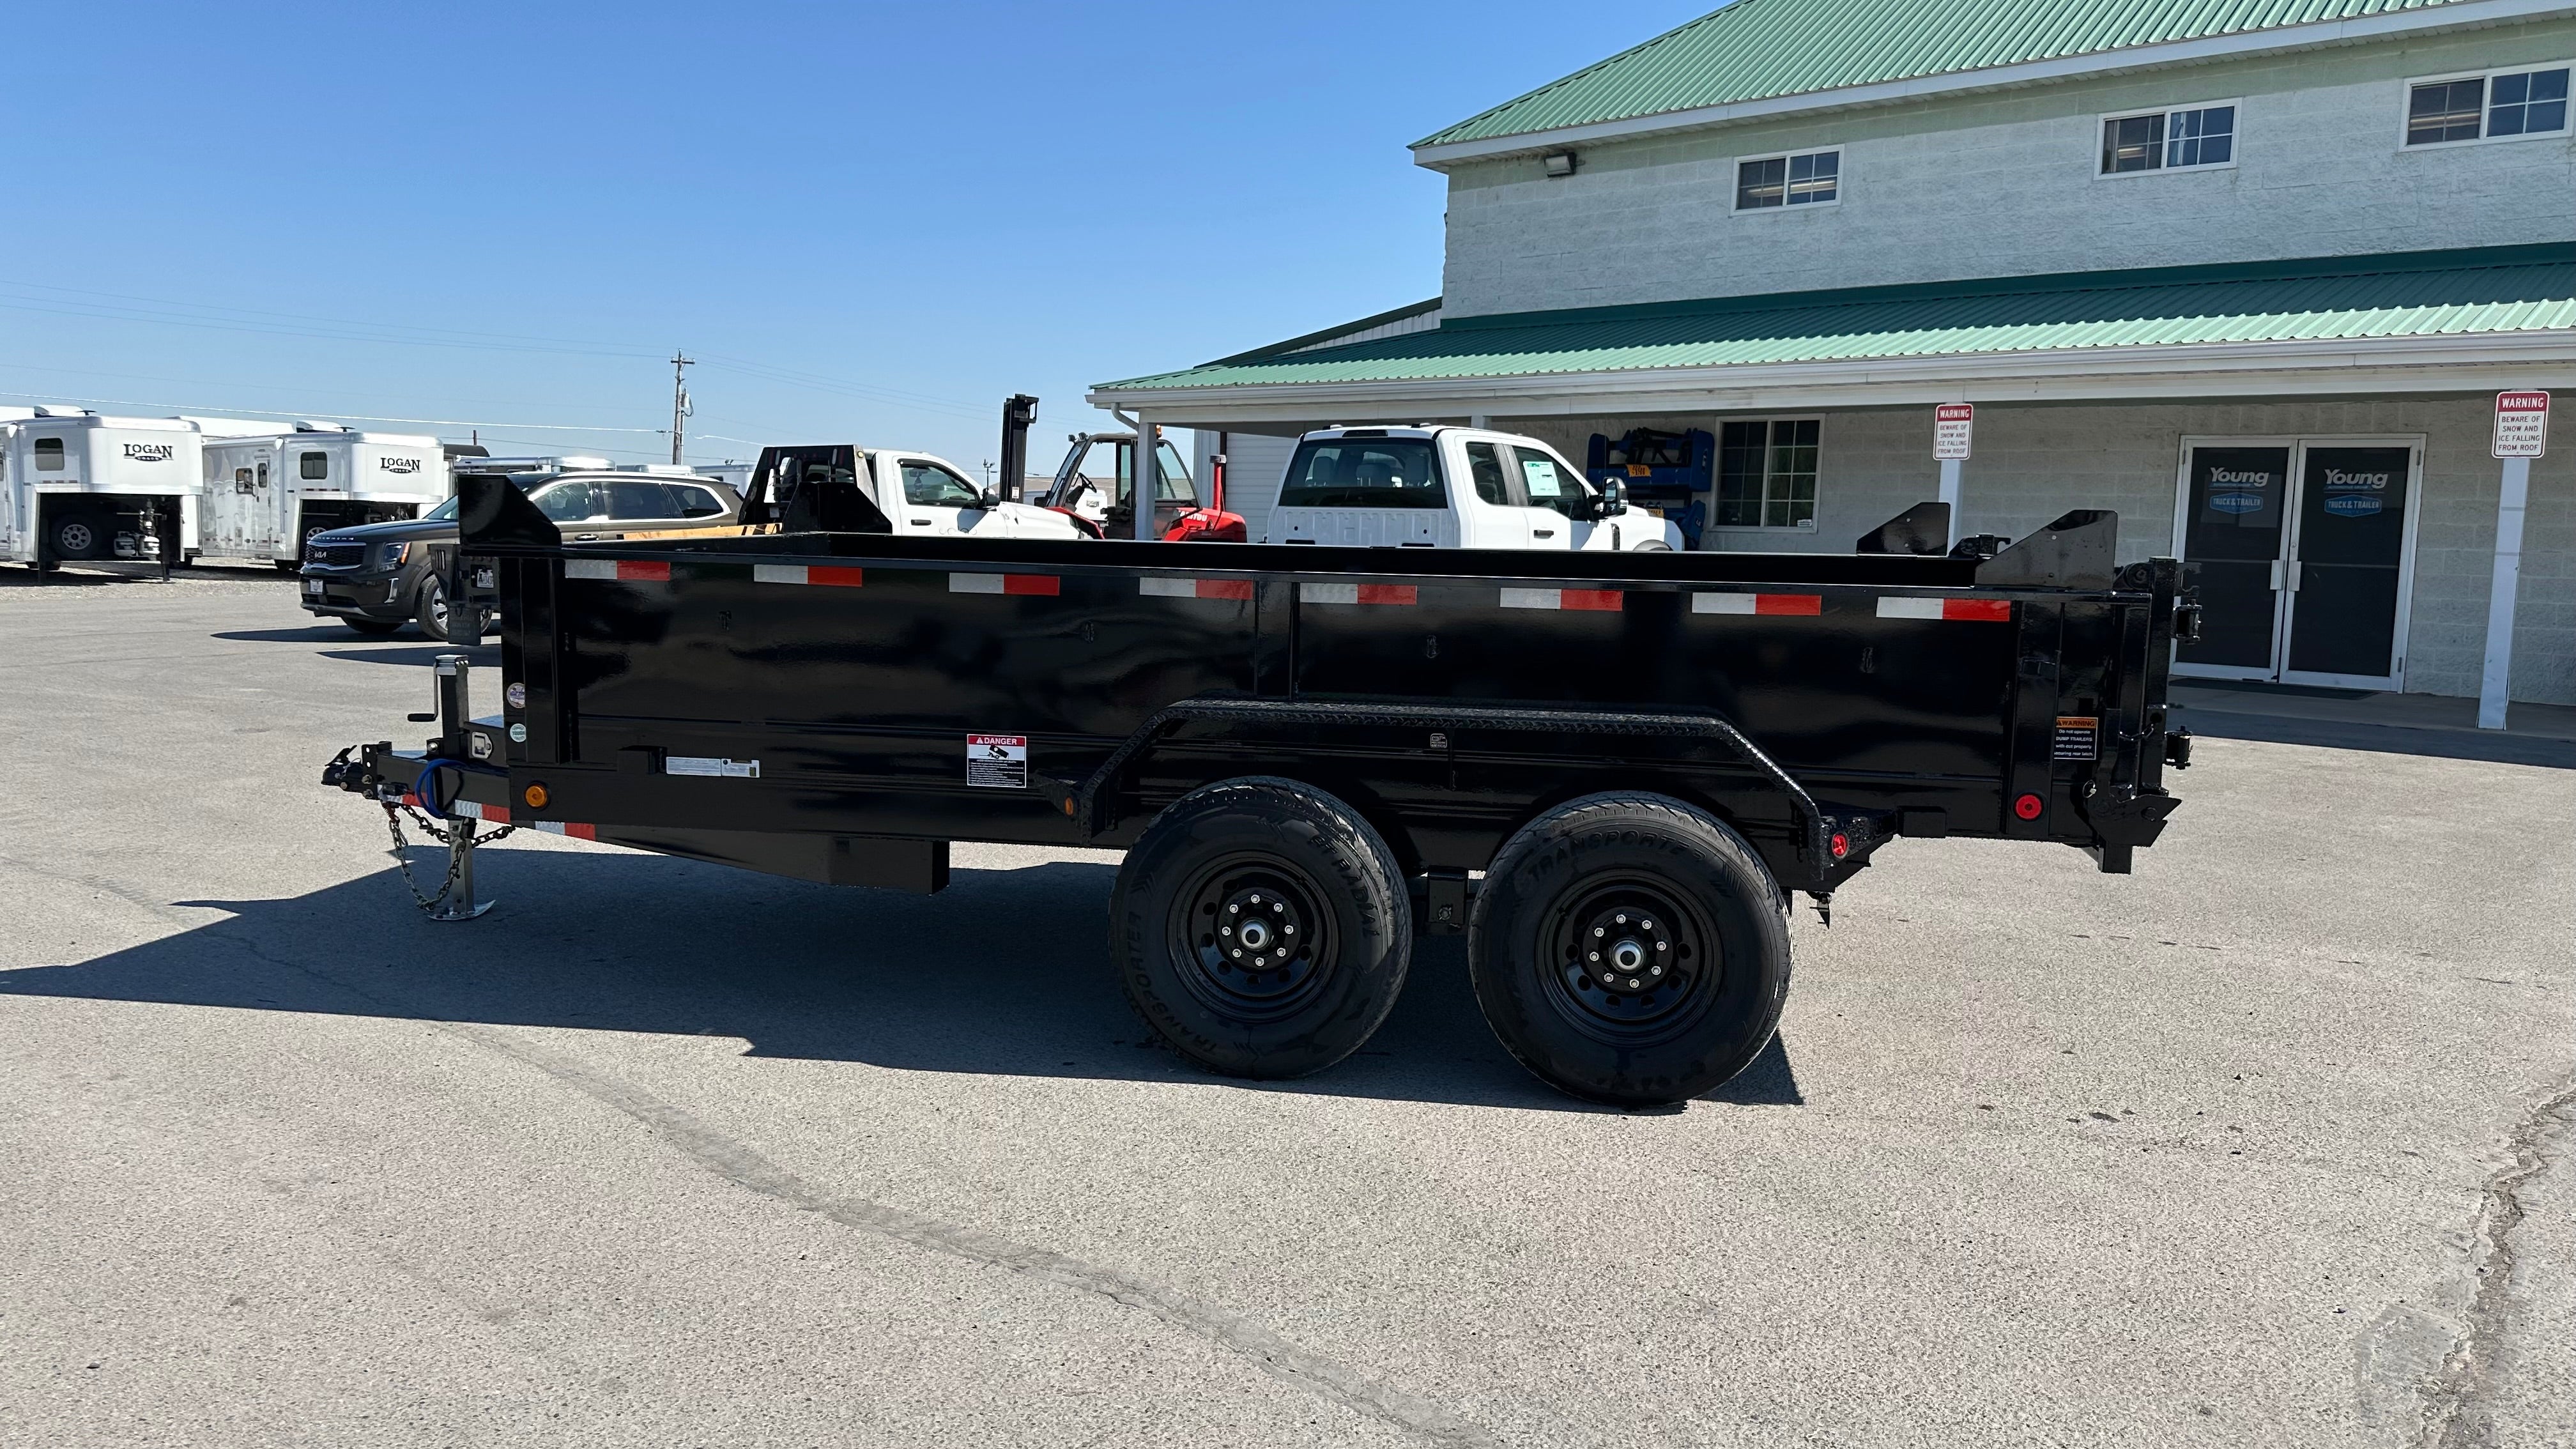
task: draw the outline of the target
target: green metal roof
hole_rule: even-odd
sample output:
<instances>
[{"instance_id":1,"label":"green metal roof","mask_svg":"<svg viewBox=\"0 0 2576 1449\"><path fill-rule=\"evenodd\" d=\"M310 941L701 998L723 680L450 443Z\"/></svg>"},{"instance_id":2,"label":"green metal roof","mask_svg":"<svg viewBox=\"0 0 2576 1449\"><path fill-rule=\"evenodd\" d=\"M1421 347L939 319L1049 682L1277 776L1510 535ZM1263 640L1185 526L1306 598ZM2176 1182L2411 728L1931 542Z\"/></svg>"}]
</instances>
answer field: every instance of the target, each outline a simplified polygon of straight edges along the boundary
<instances>
[{"instance_id":1,"label":"green metal roof","mask_svg":"<svg viewBox=\"0 0 2576 1449\"><path fill-rule=\"evenodd\" d=\"M1104 385L1098 391L1465 379L1701 366L1763 365L2070 349L2447 335L2576 328L2576 242L2511 247L1974 280L1446 319L1435 329L1316 351L1263 354Z\"/></svg>"},{"instance_id":2,"label":"green metal roof","mask_svg":"<svg viewBox=\"0 0 2576 1449\"><path fill-rule=\"evenodd\" d=\"M1417 142L1417 147L1474 141L1708 107L2316 23L2438 8L2466 0L1973 0L1736 0L1733 4Z\"/></svg>"}]
</instances>

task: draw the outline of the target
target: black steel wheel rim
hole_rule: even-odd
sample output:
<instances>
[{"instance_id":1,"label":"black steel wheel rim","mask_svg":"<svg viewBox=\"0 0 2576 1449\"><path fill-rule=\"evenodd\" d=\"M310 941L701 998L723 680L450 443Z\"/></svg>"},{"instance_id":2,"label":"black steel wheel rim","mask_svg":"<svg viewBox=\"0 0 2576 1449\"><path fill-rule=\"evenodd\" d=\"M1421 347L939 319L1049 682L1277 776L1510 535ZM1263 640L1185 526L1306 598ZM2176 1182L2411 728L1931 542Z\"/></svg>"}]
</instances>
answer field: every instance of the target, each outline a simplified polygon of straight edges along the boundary
<instances>
[{"instance_id":1,"label":"black steel wheel rim","mask_svg":"<svg viewBox=\"0 0 2576 1449\"><path fill-rule=\"evenodd\" d=\"M1337 938L1323 903L1329 898L1312 876L1291 861L1258 852L1238 852L1201 865L1175 897L1170 924L1170 953L1185 988L1201 1005L1233 1021L1251 1026L1292 1017L1312 1004L1335 973Z\"/></svg>"},{"instance_id":2,"label":"black steel wheel rim","mask_svg":"<svg viewBox=\"0 0 2576 1449\"><path fill-rule=\"evenodd\" d=\"M1717 933L1706 913L1662 882L1642 877L1598 877L1580 882L1553 906L1541 927L1539 964L1548 1000L1572 1026L1599 1040L1626 1044L1656 1041L1686 1031L1704 1014L1722 982L1724 959Z\"/></svg>"}]
</instances>

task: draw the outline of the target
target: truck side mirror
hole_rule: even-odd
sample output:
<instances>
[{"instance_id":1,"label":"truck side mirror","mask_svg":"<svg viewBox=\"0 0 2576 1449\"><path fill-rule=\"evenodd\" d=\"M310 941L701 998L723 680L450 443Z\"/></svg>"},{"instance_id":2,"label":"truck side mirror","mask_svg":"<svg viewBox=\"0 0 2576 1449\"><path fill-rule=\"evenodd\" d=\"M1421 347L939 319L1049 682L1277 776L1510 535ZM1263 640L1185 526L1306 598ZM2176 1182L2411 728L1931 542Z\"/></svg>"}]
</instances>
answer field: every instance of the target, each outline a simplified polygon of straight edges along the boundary
<instances>
[{"instance_id":1,"label":"truck side mirror","mask_svg":"<svg viewBox=\"0 0 2576 1449\"><path fill-rule=\"evenodd\" d=\"M1002 500L996 488L988 487L979 492L975 506L979 509L988 511L996 508Z\"/></svg>"},{"instance_id":2,"label":"truck side mirror","mask_svg":"<svg viewBox=\"0 0 2576 1449\"><path fill-rule=\"evenodd\" d=\"M1605 518L1622 515L1628 511L1628 505L1626 501L1624 483L1616 479L1608 479L1599 483L1600 493L1597 516Z\"/></svg>"}]
</instances>

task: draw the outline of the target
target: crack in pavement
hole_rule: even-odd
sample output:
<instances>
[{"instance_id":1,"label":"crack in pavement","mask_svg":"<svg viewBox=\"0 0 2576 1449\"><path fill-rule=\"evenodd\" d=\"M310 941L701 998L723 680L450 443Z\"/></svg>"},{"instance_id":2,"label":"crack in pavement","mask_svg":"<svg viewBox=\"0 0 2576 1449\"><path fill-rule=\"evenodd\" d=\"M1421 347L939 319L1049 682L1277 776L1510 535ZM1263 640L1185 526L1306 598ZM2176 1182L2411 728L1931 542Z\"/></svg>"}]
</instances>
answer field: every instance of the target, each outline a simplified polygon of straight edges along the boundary
<instances>
[{"instance_id":1,"label":"crack in pavement","mask_svg":"<svg viewBox=\"0 0 2576 1449\"><path fill-rule=\"evenodd\" d=\"M2511 1310L2511 1283L2517 1262L2512 1233L2526 1215L2520 1189L2549 1166L2559 1152L2551 1138L2576 1122L2576 1077L2570 1077L2522 1118L2506 1138L2507 1162L2486 1180L2473 1233L2472 1272L2476 1281L2461 1334L2427 1392L2428 1408L2417 1449L2476 1449L2495 1444L2495 1426L2484 1401Z\"/></svg>"},{"instance_id":2,"label":"crack in pavement","mask_svg":"<svg viewBox=\"0 0 2576 1449\"><path fill-rule=\"evenodd\" d=\"M1284 1383L1341 1403L1435 1445L1489 1446L1494 1440L1444 1407L1381 1380L1372 1379L1334 1359L1298 1347L1274 1332L1238 1314L1133 1275L864 1198L830 1196L685 1112L606 1074L490 1027L442 1022L443 1028L527 1065L637 1120L692 1160L737 1185L841 1224L941 1253L1109 1299L1188 1331L1251 1360L1259 1369Z\"/></svg>"},{"instance_id":3,"label":"crack in pavement","mask_svg":"<svg viewBox=\"0 0 2576 1449\"><path fill-rule=\"evenodd\" d=\"M1488 1449L1497 1441L1438 1403L1300 1346L1244 1316L1141 1277L866 1198L830 1195L681 1109L605 1072L491 1026L439 1019L300 962L275 955L246 940L215 938L259 961L335 987L384 1012L410 1017L527 1066L640 1123L695 1164L739 1186L836 1223L938 1253L1103 1298L1154 1317L1248 1360L1269 1377L1369 1416L1433 1445ZM106 878L11 861L29 872L100 888L154 916L191 927L202 926L178 907Z\"/></svg>"}]
</instances>

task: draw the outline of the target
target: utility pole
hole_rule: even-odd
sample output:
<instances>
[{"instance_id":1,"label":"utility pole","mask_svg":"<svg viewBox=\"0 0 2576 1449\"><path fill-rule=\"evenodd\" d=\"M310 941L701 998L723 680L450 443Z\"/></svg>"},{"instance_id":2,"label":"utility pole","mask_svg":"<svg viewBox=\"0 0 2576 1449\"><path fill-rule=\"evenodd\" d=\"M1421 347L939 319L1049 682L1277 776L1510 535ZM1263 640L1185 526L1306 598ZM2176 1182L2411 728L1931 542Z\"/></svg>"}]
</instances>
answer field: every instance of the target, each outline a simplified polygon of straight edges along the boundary
<instances>
[{"instance_id":1,"label":"utility pole","mask_svg":"<svg viewBox=\"0 0 2576 1449\"><path fill-rule=\"evenodd\" d=\"M672 361L674 369L673 423L671 431L671 462L676 465L683 463L684 421L692 412L691 402L684 383L683 369L694 362L676 349Z\"/></svg>"}]
</instances>

